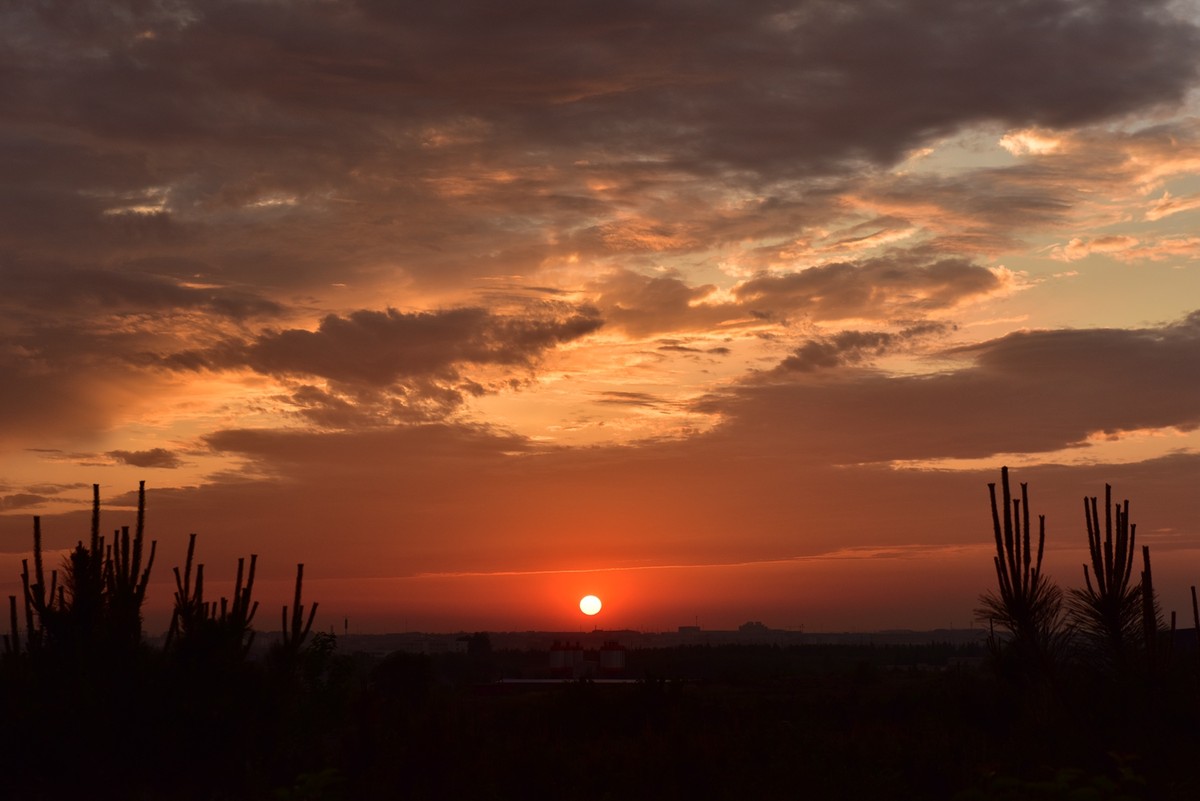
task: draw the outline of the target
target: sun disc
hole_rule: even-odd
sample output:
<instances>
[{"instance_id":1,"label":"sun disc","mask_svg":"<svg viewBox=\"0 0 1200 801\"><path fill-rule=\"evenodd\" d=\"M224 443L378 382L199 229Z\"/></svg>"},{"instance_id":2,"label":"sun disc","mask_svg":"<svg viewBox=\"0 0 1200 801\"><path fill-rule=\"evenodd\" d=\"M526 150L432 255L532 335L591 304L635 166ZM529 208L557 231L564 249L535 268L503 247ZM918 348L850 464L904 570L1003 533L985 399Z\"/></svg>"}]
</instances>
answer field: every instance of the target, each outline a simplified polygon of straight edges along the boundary
<instances>
[{"instance_id":1,"label":"sun disc","mask_svg":"<svg viewBox=\"0 0 1200 801\"><path fill-rule=\"evenodd\" d=\"M586 615L592 616L598 613L602 609L602 604L599 598L594 595L587 595L580 600L579 605L580 610Z\"/></svg>"}]
</instances>

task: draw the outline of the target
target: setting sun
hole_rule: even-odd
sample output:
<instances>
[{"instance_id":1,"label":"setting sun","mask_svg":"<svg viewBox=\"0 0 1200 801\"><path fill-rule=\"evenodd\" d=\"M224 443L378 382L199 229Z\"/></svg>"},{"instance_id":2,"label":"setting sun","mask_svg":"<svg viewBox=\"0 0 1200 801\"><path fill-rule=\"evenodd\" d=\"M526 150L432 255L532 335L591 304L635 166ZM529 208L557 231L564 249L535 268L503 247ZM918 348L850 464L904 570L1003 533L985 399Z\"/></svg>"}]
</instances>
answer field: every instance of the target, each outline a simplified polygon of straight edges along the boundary
<instances>
[{"instance_id":1,"label":"setting sun","mask_svg":"<svg viewBox=\"0 0 1200 801\"><path fill-rule=\"evenodd\" d=\"M596 595L587 595L580 600L579 605L580 610L586 615L590 616L594 616L601 610L602 606L601 600Z\"/></svg>"}]
</instances>

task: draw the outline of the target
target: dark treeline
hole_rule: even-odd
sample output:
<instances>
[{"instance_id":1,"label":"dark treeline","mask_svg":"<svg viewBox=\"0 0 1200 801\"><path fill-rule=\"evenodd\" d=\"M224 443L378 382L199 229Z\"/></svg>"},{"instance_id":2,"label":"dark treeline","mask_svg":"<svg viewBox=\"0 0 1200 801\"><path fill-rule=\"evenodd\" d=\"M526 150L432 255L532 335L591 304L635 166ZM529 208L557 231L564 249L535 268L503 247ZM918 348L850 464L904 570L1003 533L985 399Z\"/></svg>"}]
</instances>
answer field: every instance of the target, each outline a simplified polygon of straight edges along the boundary
<instances>
[{"instance_id":1,"label":"dark treeline","mask_svg":"<svg viewBox=\"0 0 1200 801\"><path fill-rule=\"evenodd\" d=\"M194 535L184 565L175 567L175 610L164 646L147 646L141 630L141 607L156 548L145 536L145 495L140 492L137 526L101 537L97 490L91 532L57 569L43 563L39 524L35 521L33 553L23 572L23 597L12 597L0 671L0 795L15 799L268 799L521 798L562 795L580 798L1047 799L1195 799L1200 794L1193 758L1200 743L1200 655L1192 632L1172 632L1157 604L1147 552L1139 552L1127 505L1084 501L1091 556L1082 588L1062 590L1041 573L1042 527L1031 530L1027 487L1014 499L1004 470L998 499L993 487L997 585L981 602L994 632L987 645L699 645L629 650L625 675L636 683L615 685L586 681L530 685L496 680L548 677L547 652L494 650L486 633L471 635L463 653L374 655L341 653L334 635L310 632L315 606L302 603L302 568L297 571L295 599L275 620L283 637L258 659L249 648L262 618L253 597L256 558L240 561L232 598L207 599ZM1144 560L1135 581L1132 553Z\"/></svg>"}]
</instances>

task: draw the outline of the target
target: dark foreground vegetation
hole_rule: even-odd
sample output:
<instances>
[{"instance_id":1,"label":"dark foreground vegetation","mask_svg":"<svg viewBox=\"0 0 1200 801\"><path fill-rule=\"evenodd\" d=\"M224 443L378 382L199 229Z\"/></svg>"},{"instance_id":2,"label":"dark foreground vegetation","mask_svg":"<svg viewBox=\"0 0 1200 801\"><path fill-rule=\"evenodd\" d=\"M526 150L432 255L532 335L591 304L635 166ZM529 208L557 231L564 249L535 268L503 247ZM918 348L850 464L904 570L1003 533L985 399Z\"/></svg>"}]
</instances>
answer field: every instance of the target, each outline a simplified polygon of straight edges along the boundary
<instances>
[{"instance_id":1,"label":"dark foreground vegetation","mask_svg":"<svg viewBox=\"0 0 1200 801\"><path fill-rule=\"evenodd\" d=\"M473 635L464 654L373 656L341 652L333 635L310 633L313 608L301 603L302 570L298 570L295 601L277 619L283 638L260 658L252 658L254 557L241 564L234 598L206 600L193 540L186 565L176 569L175 616L165 646L152 649L142 638L140 612L155 546L145 543L143 505L134 531L117 531L111 544L100 538L97 503L92 534L57 572L43 565L36 525L33 561L26 565L24 598L12 598L0 678L0 796L17 799L490 799L565 797L585 799L1200 799L1200 657L1194 631L1176 631L1162 622L1146 553L1138 581L1131 580L1135 537L1126 506L1102 511L1085 501L1094 558L1080 591L1062 591L1040 574L1041 538L1031 534L1026 487L1014 501L1005 475L996 504L997 588L982 600L996 633L987 646L745 645L630 650L625 674L637 682L496 683L495 679L546 677L547 652L492 650L486 634Z\"/></svg>"}]
</instances>

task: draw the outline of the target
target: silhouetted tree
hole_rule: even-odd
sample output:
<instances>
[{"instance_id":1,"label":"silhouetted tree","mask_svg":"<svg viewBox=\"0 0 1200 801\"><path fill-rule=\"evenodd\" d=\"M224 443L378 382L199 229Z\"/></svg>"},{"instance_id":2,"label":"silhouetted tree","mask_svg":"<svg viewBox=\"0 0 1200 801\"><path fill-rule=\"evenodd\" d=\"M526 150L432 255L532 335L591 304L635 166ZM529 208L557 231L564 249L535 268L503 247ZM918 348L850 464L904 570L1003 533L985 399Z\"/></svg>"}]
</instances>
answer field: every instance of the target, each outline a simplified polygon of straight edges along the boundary
<instances>
[{"instance_id":1,"label":"silhouetted tree","mask_svg":"<svg viewBox=\"0 0 1200 801\"><path fill-rule=\"evenodd\" d=\"M140 481L138 494L137 527L132 537L128 526L114 533L114 545L107 545L99 533L99 485L94 485L91 533L88 546L80 541L64 560L61 583L57 571L51 571L49 585L45 578L40 519L35 515L33 539L34 572L30 574L28 560L23 560L22 580L26 618L26 648L33 652L47 647L79 658L96 654L97 649L113 649L127 653L142 644L142 608L158 542L153 540L143 568L145 504L145 485Z\"/></svg>"},{"instance_id":2,"label":"silhouetted tree","mask_svg":"<svg viewBox=\"0 0 1200 801\"><path fill-rule=\"evenodd\" d=\"M128 527L122 527L119 538L114 534L114 542L106 554L103 578L107 602L108 632L118 647L128 649L140 643L142 634L142 609L158 542L152 541L144 570L142 566L145 517L145 481L139 483L136 527L132 539ZM94 497L94 515L93 530L98 532L99 494Z\"/></svg>"},{"instance_id":3,"label":"silhouetted tree","mask_svg":"<svg viewBox=\"0 0 1200 801\"><path fill-rule=\"evenodd\" d=\"M1145 646L1146 664L1147 669L1152 672L1161 667L1161 661L1165 656L1159 634L1162 628L1160 611L1157 597L1153 584L1150 551L1148 546L1142 545L1143 563L1140 593L1141 605L1142 637Z\"/></svg>"},{"instance_id":4,"label":"silhouetted tree","mask_svg":"<svg viewBox=\"0 0 1200 801\"><path fill-rule=\"evenodd\" d=\"M19 631L17 604L17 599L15 595L10 595L9 600L10 622L10 633L4 636L4 654L6 658L14 658L20 655L21 649Z\"/></svg>"},{"instance_id":5,"label":"silhouetted tree","mask_svg":"<svg viewBox=\"0 0 1200 801\"><path fill-rule=\"evenodd\" d=\"M204 564L196 564L193 582L193 568L196 537L194 533L189 536L184 572L174 567L176 587L172 619L168 630L166 647L168 651L184 658L210 662L215 660L227 663L239 662L245 659L254 640L252 622L259 603L252 600L257 554L251 554L248 571L244 558L239 558L232 600L222 596L217 603L204 599Z\"/></svg>"},{"instance_id":6,"label":"silhouetted tree","mask_svg":"<svg viewBox=\"0 0 1200 801\"><path fill-rule=\"evenodd\" d=\"M1127 670L1132 653L1138 649L1143 641L1142 585L1131 581L1137 526L1130 523L1128 500L1114 507L1111 497L1111 486L1105 485L1105 524L1102 538L1096 497L1083 499L1091 565L1084 564L1085 588L1070 590L1069 607L1071 616L1083 638L1088 655L1121 676Z\"/></svg>"},{"instance_id":7,"label":"silhouetted tree","mask_svg":"<svg viewBox=\"0 0 1200 801\"><path fill-rule=\"evenodd\" d=\"M294 598L289 619L289 608L285 605L282 610L282 638L278 654L287 662L294 662L299 654L304 641L309 635L318 606L317 602L312 604L307 619L304 618L304 607L301 602L303 575L303 564L298 564L295 583Z\"/></svg>"},{"instance_id":8,"label":"silhouetted tree","mask_svg":"<svg viewBox=\"0 0 1200 801\"><path fill-rule=\"evenodd\" d=\"M1196 640L1196 649L1198 657L1200 657L1200 601L1198 601L1196 585L1192 585L1190 588L1194 626L1194 632Z\"/></svg>"},{"instance_id":9,"label":"silhouetted tree","mask_svg":"<svg viewBox=\"0 0 1200 801\"><path fill-rule=\"evenodd\" d=\"M1027 484L1021 483L1021 500L1011 498L1007 467L1002 467L1002 500L998 506L995 483L988 483L996 549L994 561L999 590L981 595L981 615L1009 633L1006 643L995 643L998 650L1007 651L1027 678L1045 677L1050 675L1065 645L1067 632L1063 620L1063 592L1042 573L1045 536L1045 516L1040 514L1035 558L1030 529L1030 514Z\"/></svg>"}]
</instances>

